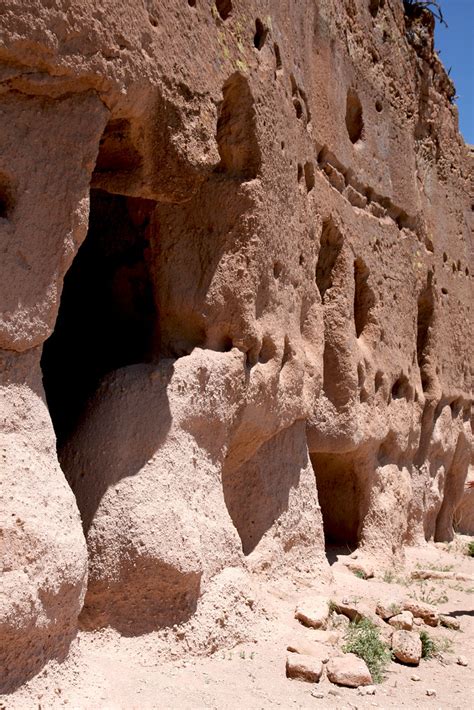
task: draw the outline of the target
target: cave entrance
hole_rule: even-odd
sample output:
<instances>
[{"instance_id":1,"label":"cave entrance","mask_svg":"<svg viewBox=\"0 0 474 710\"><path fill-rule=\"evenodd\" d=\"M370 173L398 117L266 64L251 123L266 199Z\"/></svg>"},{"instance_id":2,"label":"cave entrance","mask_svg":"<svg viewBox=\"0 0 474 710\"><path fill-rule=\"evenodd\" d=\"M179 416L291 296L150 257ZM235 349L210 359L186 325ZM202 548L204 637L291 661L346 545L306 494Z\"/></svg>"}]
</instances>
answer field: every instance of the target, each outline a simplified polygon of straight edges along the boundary
<instances>
[{"instance_id":1,"label":"cave entrance","mask_svg":"<svg viewBox=\"0 0 474 710\"><path fill-rule=\"evenodd\" d=\"M361 487L351 454L319 453L311 453L310 456L315 474L319 501L322 514L327 558L332 564L337 554L348 554L357 548L360 540L361 520Z\"/></svg>"},{"instance_id":2,"label":"cave entrance","mask_svg":"<svg viewBox=\"0 0 474 710\"><path fill-rule=\"evenodd\" d=\"M59 311L54 331L44 345L41 363L46 398L60 448L72 432L80 419L86 403L105 374L123 366L152 360L157 327L157 317L150 274L149 225L154 205L153 201L125 196L92 189L90 195L90 212L88 233L65 277Z\"/></svg>"}]
</instances>

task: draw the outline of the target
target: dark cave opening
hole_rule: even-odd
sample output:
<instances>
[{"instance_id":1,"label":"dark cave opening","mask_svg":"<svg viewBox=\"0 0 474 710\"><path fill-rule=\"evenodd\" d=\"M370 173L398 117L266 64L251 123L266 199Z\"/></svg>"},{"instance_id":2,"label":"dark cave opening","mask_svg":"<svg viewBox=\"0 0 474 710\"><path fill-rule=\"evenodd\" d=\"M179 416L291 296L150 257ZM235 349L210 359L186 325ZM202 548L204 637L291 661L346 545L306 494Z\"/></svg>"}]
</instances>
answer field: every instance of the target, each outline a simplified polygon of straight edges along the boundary
<instances>
[{"instance_id":1,"label":"dark cave opening","mask_svg":"<svg viewBox=\"0 0 474 710\"><path fill-rule=\"evenodd\" d=\"M361 518L361 488L352 457L348 454L330 453L311 453L310 457L315 474L319 501L321 509L326 548L344 548L345 554L357 548L360 540Z\"/></svg>"},{"instance_id":2,"label":"dark cave opening","mask_svg":"<svg viewBox=\"0 0 474 710\"><path fill-rule=\"evenodd\" d=\"M41 362L44 388L59 447L70 435L79 421L87 401L107 373L124 366L152 360L157 328L157 318L153 292L149 271L149 224L154 205L153 201L112 194L98 190L91 190L88 233L65 277L59 311L54 331L44 345Z\"/></svg>"}]
</instances>

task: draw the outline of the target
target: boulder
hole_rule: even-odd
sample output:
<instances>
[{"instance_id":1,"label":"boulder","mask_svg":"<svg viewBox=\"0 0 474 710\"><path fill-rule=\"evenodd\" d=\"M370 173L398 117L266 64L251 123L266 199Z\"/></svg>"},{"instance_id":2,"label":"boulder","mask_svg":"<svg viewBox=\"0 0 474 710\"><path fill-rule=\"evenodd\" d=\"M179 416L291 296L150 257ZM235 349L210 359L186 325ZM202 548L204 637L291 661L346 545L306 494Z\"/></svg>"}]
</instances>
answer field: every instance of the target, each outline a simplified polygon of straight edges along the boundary
<instances>
[{"instance_id":1,"label":"boulder","mask_svg":"<svg viewBox=\"0 0 474 710\"><path fill-rule=\"evenodd\" d=\"M365 662L355 654L349 653L342 656L331 658L327 665L327 674L330 681L335 684L350 687L358 687L372 684L372 678L369 670Z\"/></svg>"},{"instance_id":2,"label":"boulder","mask_svg":"<svg viewBox=\"0 0 474 710\"><path fill-rule=\"evenodd\" d=\"M392 650L395 657L402 663L410 665L418 665L422 656L422 641L417 633L404 630L398 630L393 633L392 640Z\"/></svg>"},{"instance_id":3,"label":"boulder","mask_svg":"<svg viewBox=\"0 0 474 710\"><path fill-rule=\"evenodd\" d=\"M295 614L295 618L305 625L317 629L321 629L326 627L329 616L329 600L325 597L316 597L303 601L296 607Z\"/></svg>"},{"instance_id":4,"label":"boulder","mask_svg":"<svg viewBox=\"0 0 474 710\"><path fill-rule=\"evenodd\" d=\"M413 614L408 611L404 611L392 617L388 621L389 625L399 630L404 630L411 631L413 627Z\"/></svg>"},{"instance_id":5,"label":"boulder","mask_svg":"<svg viewBox=\"0 0 474 710\"><path fill-rule=\"evenodd\" d=\"M421 601L408 599L403 602L403 610L411 612L415 618L420 618L428 625L434 627L438 626L439 622L439 614L436 608L432 605Z\"/></svg>"},{"instance_id":6,"label":"boulder","mask_svg":"<svg viewBox=\"0 0 474 710\"><path fill-rule=\"evenodd\" d=\"M454 617L447 615L439 614L439 621L441 626L454 630L460 630L460 624L459 620Z\"/></svg>"},{"instance_id":7,"label":"boulder","mask_svg":"<svg viewBox=\"0 0 474 710\"><path fill-rule=\"evenodd\" d=\"M320 680L323 670L323 663L315 658L311 656L294 653L288 653L286 661L286 674L288 678L300 680L308 682L317 682Z\"/></svg>"},{"instance_id":8,"label":"boulder","mask_svg":"<svg viewBox=\"0 0 474 710\"><path fill-rule=\"evenodd\" d=\"M390 602L378 601L376 608L376 614L380 616L383 620L387 620L394 616L398 614L402 611L402 607L400 603L396 602Z\"/></svg>"}]
</instances>

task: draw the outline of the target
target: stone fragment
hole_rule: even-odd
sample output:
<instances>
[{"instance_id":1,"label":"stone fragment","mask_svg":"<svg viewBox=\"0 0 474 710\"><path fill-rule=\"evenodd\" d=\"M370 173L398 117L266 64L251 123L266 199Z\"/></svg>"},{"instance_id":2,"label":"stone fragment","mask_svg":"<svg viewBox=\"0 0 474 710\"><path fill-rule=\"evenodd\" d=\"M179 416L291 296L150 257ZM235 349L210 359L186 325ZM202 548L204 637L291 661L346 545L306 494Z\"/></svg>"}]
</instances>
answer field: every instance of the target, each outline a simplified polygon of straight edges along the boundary
<instances>
[{"instance_id":1,"label":"stone fragment","mask_svg":"<svg viewBox=\"0 0 474 710\"><path fill-rule=\"evenodd\" d=\"M433 689L427 689L426 691L426 695L430 697L436 697L436 691Z\"/></svg>"},{"instance_id":2,"label":"stone fragment","mask_svg":"<svg viewBox=\"0 0 474 710\"><path fill-rule=\"evenodd\" d=\"M439 613L433 605L421 601L408 599L403 602L403 609L412 613L415 618L420 618L428 625L434 627L438 626L439 622Z\"/></svg>"},{"instance_id":3,"label":"stone fragment","mask_svg":"<svg viewBox=\"0 0 474 710\"><path fill-rule=\"evenodd\" d=\"M295 618L305 625L317 629L325 628L326 627L329 615L329 600L324 597L315 597L302 602L296 607L295 614Z\"/></svg>"},{"instance_id":4,"label":"stone fragment","mask_svg":"<svg viewBox=\"0 0 474 710\"><path fill-rule=\"evenodd\" d=\"M395 602L390 602L390 603L379 601L376 607L376 612L383 620L387 620L401 612L402 608L400 604Z\"/></svg>"},{"instance_id":5,"label":"stone fragment","mask_svg":"<svg viewBox=\"0 0 474 710\"><path fill-rule=\"evenodd\" d=\"M323 644L307 640L298 640L287 645L287 649L289 652L312 657L317 659L326 664L330 657L335 654L335 650L333 648L329 648Z\"/></svg>"},{"instance_id":6,"label":"stone fragment","mask_svg":"<svg viewBox=\"0 0 474 710\"><path fill-rule=\"evenodd\" d=\"M369 206L369 210L374 216L378 218L382 218L386 216L387 212L386 211L379 203L375 202L371 202Z\"/></svg>"},{"instance_id":7,"label":"stone fragment","mask_svg":"<svg viewBox=\"0 0 474 710\"><path fill-rule=\"evenodd\" d=\"M286 674L288 678L300 680L308 682L318 682L321 677L323 670L323 666L322 662L311 656L303 655L296 653L288 653L286 661Z\"/></svg>"},{"instance_id":8,"label":"stone fragment","mask_svg":"<svg viewBox=\"0 0 474 710\"><path fill-rule=\"evenodd\" d=\"M457 657L457 664L461 666L468 666L468 662L465 656L460 655L460 656Z\"/></svg>"},{"instance_id":9,"label":"stone fragment","mask_svg":"<svg viewBox=\"0 0 474 710\"><path fill-rule=\"evenodd\" d=\"M327 674L330 681L335 684L350 687L358 687L372 684L372 678L369 670L365 662L355 654L349 653L342 656L331 658L327 665Z\"/></svg>"},{"instance_id":10,"label":"stone fragment","mask_svg":"<svg viewBox=\"0 0 474 710\"><path fill-rule=\"evenodd\" d=\"M422 655L422 642L417 633L401 630L393 632L392 641L392 647L393 653L397 659L403 663L410 665L418 665Z\"/></svg>"},{"instance_id":11,"label":"stone fragment","mask_svg":"<svg viewBox=\"0 0 474 710\"><path fill-rule=\"evenodd\" d=\"M367 204L367 198L356 190L349 184L344 191L344 195L354 207L365 208Z\"/></svg>"},{"instance_id":12,"label":"stone fragment","mask_svg":"<svg viewBox=\"0 0 474 710\"><path fill-rule=\"evenodd\" d=\"M317 691L312 691L311 693L312 697L319 699L323 699L325 696L323 692L319 690Z\"/></svg>"},{"instance_id":13,"label":"stone fragment","mask_svg":"<svg viewBox=\"0 0 474 710\"><path fill-rule=\"evenodd\" d=\"M342 193L345 187L345 180L343 175L333 166L326 162L323 169L331 185L341 193Z\"/></svg>"},{"instance_id":14,"label":"stone fragment","mask_svg":"<svg viewBox=\"0 0 474 710\"><path fill-rule=\"evenodd\" d=\"M401 630L406 630L411 631L413 627L413 614L408 611L404 611L394 616L389 619L388 623L396 629Z\"/></svg>"},{"instance_id":15,"label":"stone fragment","mask_svg":"<svg viewBox=\"0 0 474 710\"><path fill-rule=\"evenodd\" d=\"M336 613L344 615L351 621L359 621L363 619L368 619L381 630L386 628L386 627L379 615L377 615L372 607L367 604L345 598L342 599L333 601L332 604L333 609Z\"/></svg>"},{"instance_id":16,"label":"stone fragment","mask_svg":"<svg viewBox=\"0 0 474 710\"><path fill-rule=\"evenodd\" d=\"M415 682L421 681L421 677L419 675L415 674L411 675L411 680Z\"/></svg>"},{"instance_id":17,"label":"stone fragment","mask_svg":"<svg viewBox=\"0 0 474 710\"><path fill-rule=\"evenodd\" d=\"M447 615L440 614L439 619L441 626L454 630L460 630L460 624L459 620L454 617Z\"/></svg>"}]
</instances>

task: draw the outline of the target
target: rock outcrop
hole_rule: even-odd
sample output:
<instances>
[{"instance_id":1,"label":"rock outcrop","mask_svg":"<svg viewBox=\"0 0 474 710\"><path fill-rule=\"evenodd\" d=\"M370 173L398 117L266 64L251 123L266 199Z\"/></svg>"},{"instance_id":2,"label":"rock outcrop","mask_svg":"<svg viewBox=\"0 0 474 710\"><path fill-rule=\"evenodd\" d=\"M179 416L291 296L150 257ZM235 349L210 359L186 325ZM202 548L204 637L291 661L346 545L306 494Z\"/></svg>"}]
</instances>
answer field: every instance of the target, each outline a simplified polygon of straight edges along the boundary
<instances>
[{"instance_id":1,"label":"rock outcrop","mask_svg":"<svg viewBox=\"0 0 474 710\"><path fill-rule=\"evenodd\" d=\"M253 576L329 575L324 544L356 547L389 563L405 544L422 539L450 540L471 454L473 213L472 158L458 131L453 87L433 49L431 13L408 18L400 0L322 0L318 2L123 0L3 0L0 24L0 528L1 532L0 641L1 692L10 692L38 671L49 658L63 659L77 630L110 626L129 636L164 629L175 644L200 653L216 649L225 631L216 632L216 605L242 604L242 610L223 626L228 635L253 607L247 595ZM200 639L191 622L199 616Z\"/></svg>"}]
</instances>

